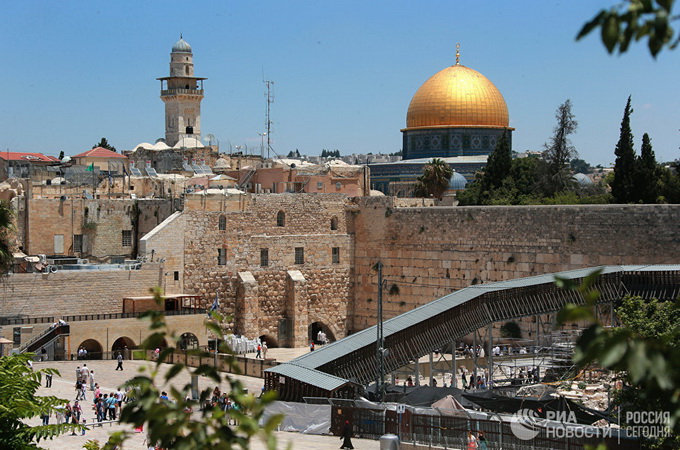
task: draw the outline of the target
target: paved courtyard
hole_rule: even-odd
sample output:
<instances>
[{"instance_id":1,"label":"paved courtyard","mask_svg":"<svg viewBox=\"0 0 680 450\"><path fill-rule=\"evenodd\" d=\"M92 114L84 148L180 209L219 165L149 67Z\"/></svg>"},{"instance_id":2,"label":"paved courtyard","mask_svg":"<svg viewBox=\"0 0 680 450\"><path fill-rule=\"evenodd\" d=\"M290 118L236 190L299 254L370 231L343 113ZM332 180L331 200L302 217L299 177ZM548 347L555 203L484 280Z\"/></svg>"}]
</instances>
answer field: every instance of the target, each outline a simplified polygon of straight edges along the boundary
<instances>
[{"instance_id":1,"label":"paved courtyard","mask_svg":"<svg viewBox=\"0 0 680 450\"><path fill-rule=\"evenodd\" d=\"M70 361L68 362L38 362L33 365L37 369L49 367L58 369L61 376L54 376L52 388L41 387L37 395L54 395L72 402L75 398L75 368L84 363L95 372L95 378L105 394L115 391L117 387L136 374L140 368L150 363L140 361L124 361L124 371L115 371L116 361ZM119 424L108 424L87 431L85 436L62 435L52 440L41 441L39 445L48 449L80 449L89 439L96 439L102 444L107 441L109 433L125 429L132 431L132 427ZM313 449L317 450L336 449L340 447L340 438L333 436L323 436L284 432L277 432L278 448L284 449L289 441L294 449ZM302 353L306 349L271 349L268 355L285 361ZM241 380L249 392L259 393L263 385L263 379L234 375L233 377ZM125 444L125 449L147 449L144 445L145 433L137 433ZM87 401L82 402L84 418L90 423L94 422L95 414L91 407L92 392L88 390ZM360 439L352 439L356 449L379 449L379 441ZM189 375L185 372L176 378L173 384L179 387L191 381ZM213 388L216 384L202 376L199 380L200 389ZM251 450L265 450L267 446L256 437L251 444ZM162 375L171 366L163 365L159 379L164 379ZM34 418L29 423L36 425L40 423L40 418ZM224 390L228 387L223 383L219 389ZM50 423L56 423L54 415L50 419Z\"/></svg>"}]
</instances>

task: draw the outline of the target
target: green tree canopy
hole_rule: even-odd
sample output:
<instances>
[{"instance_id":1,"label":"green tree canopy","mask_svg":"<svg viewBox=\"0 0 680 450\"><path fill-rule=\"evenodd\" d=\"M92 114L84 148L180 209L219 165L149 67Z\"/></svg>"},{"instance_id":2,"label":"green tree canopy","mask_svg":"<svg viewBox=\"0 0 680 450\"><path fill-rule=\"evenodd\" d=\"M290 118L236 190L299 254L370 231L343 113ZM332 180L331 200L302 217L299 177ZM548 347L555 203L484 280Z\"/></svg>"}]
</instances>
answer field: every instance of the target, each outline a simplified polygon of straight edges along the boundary
<instances>
[{"instance_id":1,"label":"green tree canopy","mask_svg":"<svg viewBox=\"0 0 680 450\"><path fill-rule=\"evenodd\" d=\"M659 177L660 173L651 144L651 140L646 132L643 136L640 156L636 162L635 191L639 200L643 203L656 203L659 192Z\"/></svg>"},{"instance_id":2,"label":"green tree canopy","mask_svg":"<svg viewBox=\"0 0 680 450\"><path fill-rule=\"evenodd\" d=\"M68 424L32 426L26 424L24 420L37 417L67 402L52 396L37 396L36 392L40 386L43 374L59 374L55 369L43 369L34 371L28 366L28 362L34 354L28 353L21 354L0 357L0 448L9 450L16 449L38 449L39 440L50 439L73 429L75 425Z\"/></svg>"},{"instance_id":3,"label":"green tree canopy","mask_svg":"<svg viewBox=\"0 0 680 450\"><path fill-rule=\"evenodd\" d=\"M445 162L439 158L435 158L423 167L423 174L418 178L415 190L415 195L419 197L433 197L441 200L442 197L448 188L449 182L453 174L453 169Z\"/></svg>"},{"instance_id":4,"label":"green tree canopy","mask_svg":"<svg viewBox=\"0 0 680 450\"><path fill-rule=\"evenodd\" d=\"M636 201L635 184L636 157L633 145L633 136L630 124L630 116L633 111L631 107L631 98L629 95L624 111L624 115L621 123L619 140L616 146L615 151L616 159L614 169L614 178L611 185L612 190L612 194L616 203L630 203Z\"/></svg>"},{"instance_id":5,"label":"green tree canopy","mask_svg":"<svg viewBox=\"0 0 680 450\"><path fill-rule=\"evenodd\" d=\"M501 187L504 180L510 173L512 162L512 155L506 130L499 140L493 152L489 155L482 180L482 186L483 190L490 190Z\"/></svg>"},{"instance_id":6,"label":"green tree canopy","mask_svg":"<svg viewBox=\"0 0 680 450\"><path fill-rule=\"evenodd\" d=\"M557 122L553 130L553 134L548 143L544 144L545 151L544 156L547 163L547 174L546 185L548 188L548 194L553 195L557 193L569 189L571 182L571 175L569 171L569 161L577 155L575 148L571 143L569 136L575 132L578 124L572 112L572 103L568 98L564 103L559 106L555 114Z\"/></svg>"},{"instance_id":7,"label":"green tree canopy","mask_svg":"<svg viewBox=\"0 0 680 450\"><path fill-rule=\"evenodd\" d=\"M570 166L573 173L580 173L587 174L591 172L591 167L586 161L582 159L575 158L570 161Z\"/></svg>"},{"instance_id":8,"label":"green tree canopy","mask_svg":"<svg viewBox=\"0 0 680 450\"><path fill-rule=\"evenodd\" d=\"M109 150L115 152L117 152L116 148L108 143L107 139L103 136L100 141L92 147L93 149L99 147L101 147Z\"/></svg>"}]
</instances>

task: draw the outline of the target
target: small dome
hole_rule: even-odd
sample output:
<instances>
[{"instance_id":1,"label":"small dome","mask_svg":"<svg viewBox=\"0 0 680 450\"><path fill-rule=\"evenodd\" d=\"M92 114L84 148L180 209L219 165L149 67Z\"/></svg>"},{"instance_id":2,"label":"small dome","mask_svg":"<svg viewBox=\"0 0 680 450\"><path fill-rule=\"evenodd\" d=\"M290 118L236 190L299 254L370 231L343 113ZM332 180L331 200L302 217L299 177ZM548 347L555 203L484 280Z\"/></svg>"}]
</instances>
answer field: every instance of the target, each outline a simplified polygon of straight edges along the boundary
<instances>
[{"instance_id":1,"label":"small dome","mask_svg":"<svg viewBox=\"0 0 680 450\"><path fill-rule=\"evenodd\" d=\"M454 172L449 182L448 190L464 190L466 187L467 181L465 177L461 174L457 172Z\"/></svg>"},{"instance_id":2,"label":"small dome","mask_svg":"<svg viewBox=\"0 0 680 450\"><path fill-rule=\"evenodd\" d=\"M589 186L593 184L593 180L586 175L582 173L577 173L572 176L572 178L582 187Z\"/></svg>"},{"instance_id":3,"label":"small dome","mask_svg":"<svg viewBox=\"0 0 680 450\"><path fill-rule=\"evenodd\" d=\"M226 169L230 168L230 166L227 160L223 158L219 158L215 163L215 164L213 167L213 168L218 169Z\"/></svg>"},{"instance_id":4,"label":"small dome","mask_svg":"<svg viewBox=\"0 0 680 450\"><path fill-rule=\"evenodd\" d=\"M192 53L192 51L191 47L187 42L183 40L182 36L180 34L180 40L179 40L173 45L172 49L172 53Z\"/></svg>"}]
</instances>

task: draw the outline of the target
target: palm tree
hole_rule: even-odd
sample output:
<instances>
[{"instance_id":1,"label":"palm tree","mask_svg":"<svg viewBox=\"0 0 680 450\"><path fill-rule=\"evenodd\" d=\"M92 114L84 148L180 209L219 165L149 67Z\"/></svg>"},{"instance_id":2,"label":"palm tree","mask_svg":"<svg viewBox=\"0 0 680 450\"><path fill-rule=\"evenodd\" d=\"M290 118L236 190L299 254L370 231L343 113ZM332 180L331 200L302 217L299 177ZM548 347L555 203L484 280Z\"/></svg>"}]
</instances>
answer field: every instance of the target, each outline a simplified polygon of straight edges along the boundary
<instances>
[{"instance_id":1,"label":"palm tree","mask_svg":"<svg viewBox=\"0 0 680 450\"><path fill-rule=\"evenodd\" d=\"M415 190L415 195L419 197L433 197L440 200L448 188L450 180L453 174L453 169L445 162L441 159L435 158L423 167L423 175L418 178Z\"/></svg>"}]
</instances>

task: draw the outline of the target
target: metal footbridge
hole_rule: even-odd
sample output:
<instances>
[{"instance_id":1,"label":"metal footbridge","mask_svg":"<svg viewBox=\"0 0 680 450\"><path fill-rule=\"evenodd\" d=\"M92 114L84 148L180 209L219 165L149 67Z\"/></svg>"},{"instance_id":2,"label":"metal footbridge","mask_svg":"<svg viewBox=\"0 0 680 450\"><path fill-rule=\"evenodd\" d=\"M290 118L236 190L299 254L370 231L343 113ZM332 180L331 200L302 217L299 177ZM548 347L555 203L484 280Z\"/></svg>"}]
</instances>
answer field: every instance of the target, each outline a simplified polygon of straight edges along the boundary
<instances>
[{"instance_id":1,"label":"metal footbridge","mask_svg":"<svg viewBox=\"0 0 680 450\"><path fill-rule=\"evenodd\" d=\"M457 291L415 309L383 322L385 347L390 353L384 360L384 374L394 371L428 354L495 322L558 312L568 303L583 304L582 296L576 291L558 288L555 284L555 277L574 280L577 284L596 269L590 268L472 286ZM374 381L378 370L376 352L376 326L374 326L265 371L265 389L278 391L280 400L302 402L304 397L352 398L357 388ZM670 300L680 297L680 265L648 265L644 266L604 266L594 286L600 293L599 304L613 304L628 294L650 299Z\"/></svg>"}]
</instances>

